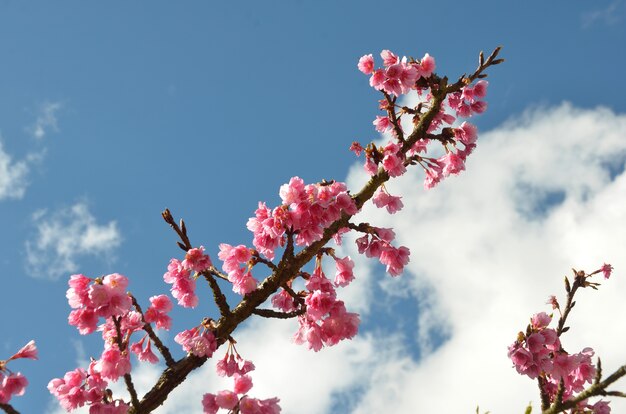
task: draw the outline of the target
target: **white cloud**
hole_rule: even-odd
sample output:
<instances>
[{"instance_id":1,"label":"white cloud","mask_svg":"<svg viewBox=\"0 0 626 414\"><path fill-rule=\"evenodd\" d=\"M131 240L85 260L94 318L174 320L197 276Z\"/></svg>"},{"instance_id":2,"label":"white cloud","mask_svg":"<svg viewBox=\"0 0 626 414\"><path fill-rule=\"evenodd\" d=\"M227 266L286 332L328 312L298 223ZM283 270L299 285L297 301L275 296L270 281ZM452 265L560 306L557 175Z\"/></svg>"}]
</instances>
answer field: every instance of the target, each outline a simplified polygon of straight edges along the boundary
<instances>
[{"instance_id":1,"label":"white cloud","mask_svg":"<svg viewBox=\"0 0 626 414\"><path fill-rule=\"evenodd\" d=\"M240 354L255 362L253 397L280 397L284 413L315 414L337 412L336 398L346 398L353 414L425 412L474 413L477 405L494 413L522 412L529 400L537 410L536 384L515 372L506 356L506 349L534 312L549 310L545 302L548 294L562 294L562 278L571 266L591 271L606 261L615 265L615 275L596 292L583 289L570 319L572 330L563 336L564 345L571 353L591 345L602 358L605 374L624 363L623 345L626 340L626 309L622 304L626 289L626 174L622 169L626 154L626 116L613 114L609 109L579 110L566 103L558 107L535 109L481 136L479 147L469 160L468 172L447 180L431 191L422 191L421 176L407 176L387 186L392 193L404 195L405 210L393 216L374 208L365 208L361 218L375 225L394 228L401 243L411 247L412 259L403 278L390 278L354 253L353 245L346 241L343 250L355 257L358 277L348 288L339 291L350 310L358 310L365 318L372 315L375 303L414 299L421 314L398 313L388 317L415 323L414 338L370 332L317 354L291 343L296 321L252 320L234 334ZM231 385L215 377L213 360L191 375L156 413L201 413L200 398L204 392L216 392ZM149 368L137 371L136 381L149 388L159 372ZM431 333L442 328L450 338L440 348L433 347ZM351 169L349 188L365 179L359 166ZM414 361L411 347L421 347L422 360ZM613 401L614 412L626 411L625 402ZM614 389L626 390L626 380L622 380ZM544 206L551 193L555 204Z\"/></svg>"},{"instance_id":2,"label":"white cloud","mask_svg":"<svg viewBox=\"0 0 626 414\"><path fill-rule=\"evenodd\" d=\"M354 413L410 412L418 406L420 412L474 412L476 404L495 413L518 412L530 401L537 403L536 386L532 381L516 374L506 356L506 347L524 327L532 313L549 310L544 303L549 294L563 294L562 280L570 267L592 271L606 261L616 266L616 276L595 292L582 291L571 319L572 330L564 336L564 346L573 353L591 345L602 358L605 374L624 363L623 343L626 339L626 326L614 322L626 318L626 309L622 306L626 284L620 276L626 274L626 258L623 253L626 243L626 175L623 171L626 148L626 115L616 115L607 109L580 110L564 104L556 108L538 108L484 135L464 174L445 181L437 189L426 192L420 190L422 178L415 175L404 177L388 187L393 194L403 194L406 208L394 217L372 208L364 212L367 221L384 227L393 226L400 242L411 248L412 258L408 268L412 291L418 301L424 288L434 288L429 299L436 301L438 318L444 315L451 334L450 340L419 363L411 362L401 369L390 364L374 364L375 375L393 378L386 386L398 388L397 398L391 398L374 382ZM362 180L361 173L354 169L350 181ZM623 402L614 401L614 409L618 412L626 407ZM551 195L559 204L545 206ZM454 392L454 399L445 397Z\"/></svg>"},{"instance_id":3,"label":"white cloud","mask_svg":"<svg viewBox=\"0 0 626 414\"><path fill-rule=\"evenodd\" d=\"M581 15L582 25L584 29L591 27L597 23L609 26L615 25L621 21L623 17L620 8L622 4L622 0L614 0L604 8L594 10L585 12Z\"/></svg>"},{"instance_id":4,"label":"white cloud","mask_svg":"<svg viewBox=\"0 0 626 414\"><path fill-rule=\"evenodd\" d=\"M26 179L29 169L29 165L28 161L14 161L11 156L4 151L1 139L0 142L0 200L11 198L19 199L23 197L27 184L27 179Z\"/></svg>"},{"instance_id":5,"label":"white cloud","mask_svg":"<svg viewBox=\"0 0 626 414\"><path fill-rule=\"evenodd\" d=\"M39 114L34 124L29 127L28 130L35 138L40 139L44 138L49 131L58 131L58 122L56 116L57 111L62 108L62 104L59 102L46 102L41 106Z\"/></svg>"},{"instance_id":6,"label":"white cloud","mask_svg":"<svg viewBox=\"0 0 626 414\"><path fill-rule=\"evenodd\" d=\"M26 248L27 274L37 278L57 279L62 275L74 272L78 269L77 260L83 256L93 256L110 255L121 242L121 237L116 222L112 221L105 225L98 224L85 203L80 202L72 206L50 213L44 210L36 212L33 216L33 221L37 229L35 238L26 242Z\"/></svg>"},{"instance_id":7,"label":"white cloud","mask_svg":"<svg viewBox=\"0 0 626 414\"><path fill-rule=\"evenodd\" d=\"M15 199L20 199L24 196L28 182L27 177L29 173L31 166L41 161L45 153L45 149L33 150L28 153L23 159L15 161L11 155L4 151L1 136L0 138L0 200L12 198ZM40 139L44 137L49 130L58 131L56 113L61 107L60 102L53 102L42 105L40 112L34 124L26 129L36 138Z\"/></svg>"}]
</instances>

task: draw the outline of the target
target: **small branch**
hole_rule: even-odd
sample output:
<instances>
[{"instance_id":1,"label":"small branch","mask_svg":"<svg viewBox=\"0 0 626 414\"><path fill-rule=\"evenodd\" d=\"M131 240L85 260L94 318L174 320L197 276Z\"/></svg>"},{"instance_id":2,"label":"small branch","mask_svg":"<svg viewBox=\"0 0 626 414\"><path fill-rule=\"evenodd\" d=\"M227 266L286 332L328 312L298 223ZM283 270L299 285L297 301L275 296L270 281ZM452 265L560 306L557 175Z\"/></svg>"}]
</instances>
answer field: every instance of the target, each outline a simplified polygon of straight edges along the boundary
<instances>
[{"instance_id":1,"label":"small branch","mask_svg":"<svg viewBox=\"0 0 626 414\"><path fill-rule=\"evenodd\" d=\"M605 391L607 387L625 375L626 375L626 365L623 365L603 381L594 384L580 393L574 398L566 401L559 404L557 400L550 408L542 408L544 414L557 414L574 407L580 402L592 397L607 395L613 395L614 391ZM617 395L619 396L625 396L626 394L616 392L623 395Z\"/></svg>"},{"instance_id":2,"label":"small branch","mask_svg":"<svg viewBox=\"0 0 626 414\"><path fill-rule=\"evenodd\" d=\"M263 317L268 318L287 319L296 317L301 315L306 312L306 307L301 307L295 311L289 312L282 312L276 311L269 309L256 309L251 312L254 314Z\"/></svg>"},{"instance_id":3,"label":"small branch","mask_svg":"<svg viewBox=\"0 0 626 414\"><path fill-rule=\"evenodd\" d=\"M363 233L370 234L372 231L372 226L368 223L361 223L357 225L356 225L352 223L348 223L347 227L353 230Z\"/></svg>"},{"instance_id":4,"label":"small branch","mask_svg":"<svg viewBox=\"0 0 626 414\"><path fill-rule=\"evenodd\" d=\"M128 374L124 374L124 380L128 391L131 397L131 402L133 407L138 408L139 406L139 402L137 394L130 373L126 373ZM121 324L121 316L119 317L111 316L115 326L117 335L115 340L121 353L125 351L128 353L126 344L122 341ZM143 320L143 313L142 318Z\"/></svg>"},{"instance_id":5,"label":"small branch","mask_svg":"<svg viewBox=\"0 0 626 414\"><path fill-rule=\"evenodd\" d=\"M225 296L222 292L217 282L213 276L209 271L204 271L200 274L202 274L209 284L213 293L214 300L220 311L221 316L228 316L231 312Z\"/></svg>"},{"instance_id":6,"label":"small branch","mask_svg":"<svg viewBox=\"0 0 626 414\"><path fill-rule=\"evenodd\" d=\"M579 287L583 286L585 275L584 271L577 271L573 269L575 277L573 285L566 291L568 291L566 307L560 317L557 327L557 333L559 337L565 330L565 323L568 316L575 304L573 300L575 294ZM566 277L566 283L569 287L569 282Z\"/></svg>"},{"instance_id":7,"label":"small branch","mask_svg":"<svg viewBox=\"0 0 626 414\"><path fill-rule=\"evenodd\" d=\"M549 396L545 390L545 378L539 376L537 379L540 392L541 404L541 408L542 410L546 410L550 405Z\"/></svg>"},{"instance_id":8,"label":"small branch","mask_svg":"<svg viewBox=\"0 0 626 414\"><path fill-rule=\"evenodd\" d=\"M223 280L229 281L228 280L228 276L225 274L219 271L213 266L210 267L210 268L206 270L209 273L214 276Z\"/></svg>"},{"instance_id":9,"label":"small branch","mask_svg":"<svg viewBox=\"0 0 626 414\"><path fill-rule=\"evenodd\" d=\"M138 408L140 403L138 397L138 396L133 384L131 375L131 373L124 374L124 380L128 391L129 391L131 398L131 402L133 407Z\"/></svg>"},{"instance_id":10,"label":"small branch","mask_svg":"<svg viewBox=\"0 0 626 414\"><path fill-rule=\"evenodd\" d=\"M6 403L0 403L0 408L8 414L20 414L19 411L15 410L10 404Z\"/></svg>"},{"instance_id":11,"label":"small branch","mask_svg":"<svg viewBox=\"0 0 626 414\"><path fill-rule=\"evenodd\" d=\"M209 283L210 286L213 292L215 302L219 309L222 316L228 315L230 310L225 297L213 276L216 276L225 280L228 280L227 276L222 274L213 265L210 269L201 273ZM181 249L185 251L192 249L192 245L188 237L186 227L184 221L180 219L180 227L175 221L169 209L165 209L162 213L163 218L174 230L178 235L182 242L177 243Z\"/></svg>"},{"instance_id":12,"label":"small branch","mask_svg":"<svg viewBox=\"0 0 626 414\"><path fill-rule=\"evenodd\" d=\"M168 367L174 366L175 362L168 348L164 345L160 339L156 334L152 328L151 324L146 322L142 310L135 297L129 294L132 300L132 302L137 311L141 314L142 320L144 323L143 329L148 335L150 339L164 358Z\"/></svg>"},{"instance_id":13,"label":"small branch","mask_svg":"<svg viewBox=\"0 0 626 414\"><path fill-rule=\"evenodd\" d=\"M392 124L398 140L400 143L404 142L404 134L402 130L396 113L394 108L395 106L395 98L392 99L390 95L386 91L382 91L387 101L387 112Z\"/></svg>"},{"instance_id":14,"label":"small branch","mask_svg":"<svg viewBox=\"0 0 626 414\"><path fill-rule=\"evenodd\" d=\"M502 47L498 45L494 50L485 62L483 58L481 53L481 57L479 61L479 65L475 72L468 77L463 76L455 83L451 85L446 88L447 93L460 91L464 87L470 84L476 79L487 77L483 73L488 67L492 66L497 65L504 62L504 59L496 59Z\"/></svg>"},{"instance_id":15,"label":"small branch","mask_svg":"<svg viewBox=\"0 0 626 414\"><path fill-rule=\"evenodd\" d=\"M186 231L185 225L183 220L181 220L180 226L176 223L169 209L166 208L162 213L162 216L166 223L170 225L178 235L182 242L182 244L178 242L178 245L182 250L187 251L193 248L188 237Z\"/></svg>"},{"instance_id":16,"label":"small branch","mask_svg":"<svg viewBox=\"0 0 626 414\"><path fill-rule=\"evenodd\" d=\"M261 263L266 265L268 267L273 271L275 271L277 270L277 266L271 261L268 260L261 257L257 254L255 254L254 259L257 263Z\"/></svg>"}]
</instances>

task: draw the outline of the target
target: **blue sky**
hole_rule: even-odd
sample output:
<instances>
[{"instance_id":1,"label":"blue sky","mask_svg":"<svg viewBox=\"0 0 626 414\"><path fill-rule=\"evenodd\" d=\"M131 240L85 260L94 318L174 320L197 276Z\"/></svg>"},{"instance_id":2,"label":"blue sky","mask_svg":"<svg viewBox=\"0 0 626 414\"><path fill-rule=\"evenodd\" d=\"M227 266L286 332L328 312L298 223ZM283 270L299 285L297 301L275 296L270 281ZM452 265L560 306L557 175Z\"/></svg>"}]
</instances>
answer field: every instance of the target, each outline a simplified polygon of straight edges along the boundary
<instances>
[{"instance_id":1,"label":"blue sky","mask_svg":"<svg viewBox=\"0 0 626 414\"><path fill-rule=\"evenodd\" d=\"M422 356L424 367L439 360L438 347L465 335L453 304L464 302L437 285L434 257L447 262L441 271L449 275L463 272L465 255L472 250L477 267L489 254L519 260L517 271L509 268L511 261L487 260L480 274L497 271L504 278L527 267L557 281L581 257L581 264L613 259L617 274L626 242L619 226L625 224L620 187L625 149L623 82L626 1L591 2L437 2L398 2L386 7L379 2L186 2L183 6L165 2L0 2L0 211L4 231L0 232L0 274L3 279L1 357L8 356L33 337L40 347L40 361L14 364L31 380L26 396L12 400L22 412L43 412L51 407L46 382L76 367L76 360L100 353L98 338L83 338L65 322L69 309L65 297L67 275L79 272L93 277L117 271L131 277L131 291L146 303L149 296L168 291L161 278L171 257L180 255L174 235L159 217L165 206L187 221L193 243L203 244L214 258L219 243L251 243L245 224L260 200L277 203L279 186L296 174L308 182L329 179L360 181L348 145L378 139L371 122L377 113L376 95L355 65L361 55L386 49L420 58L426 51L437 59L437 72L454 78L475 68L478 52L502 45L506 63L489 71L488 111L474 121L489 139L476 157L499 171L469 163L466 181L447 183L427 197L418 180L406 187L405 213L388 219L389 227L402 223L404 243L418 242L420 225L438 232L457 217L464 244L449 257L440 257L418 243L413 249L412 265L405 279L385 280L379 268L363 266L362 298L346 293L364 316L363 339L316 359L333 367L341 361L356 375L376 358L381 378L393 371L394 361L403 373ZM311 413L326 413L336 404L354 413L377 413L372 385L346 375L337 392L324 388ZM486 221L489 231L469 225L483 222L439 200L467 190L493 190L463 201L480 209L479 198L516 217L513 221ZM559 286L539 277L540 288L519 295L521 316L540 311L546 296ZM296 408L298 390L286 389L259 368L258 377L266 380L261 397L277 396ZM197 312L176 312L178 329L184 329L212 310L207 302ZM381 354L377 340L381 332L403 334ZM473 403L497 408L495 395L473 393ZM558 254L542 257L548 239L562 247ZM522 318L519 326L502 321L511 340L526 321ZM505 358L494 363L503 365L513 384L516 375ZM476 296L494 293L476 281ZM449 217L429 210L440 201ZM241 335L255 339L256 324ZM261 350L249 350L260 358L272 358ZM612 294L625 286L616 280ZM501 289L523 289L516 285L503 285Z\"/></svg>"}]
</instances>

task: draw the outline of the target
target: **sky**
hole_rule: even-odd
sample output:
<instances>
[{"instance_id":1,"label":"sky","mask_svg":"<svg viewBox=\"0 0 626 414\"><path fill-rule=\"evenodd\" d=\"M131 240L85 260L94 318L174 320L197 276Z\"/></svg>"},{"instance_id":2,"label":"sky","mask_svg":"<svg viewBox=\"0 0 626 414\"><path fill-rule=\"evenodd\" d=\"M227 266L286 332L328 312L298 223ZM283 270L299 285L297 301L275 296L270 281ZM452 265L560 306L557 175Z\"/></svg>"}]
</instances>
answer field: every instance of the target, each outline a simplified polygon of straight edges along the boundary
<instances>
[{"instance_id":1,"label":"sky","mask_svg":"<svg viewBox=\"0 0 626 414\"><path fill-rule=\"evenodd\" d=\"M550 310L545 301L551 293L563 298L562 278L574 268L591 272L606 262L615 266L614 275L596 291L582 291L563 344L572 352L593 346L607 373L624 364L626 271L626 88L621 81L626 60L626 1L513 2L485 1L479 3L399 1L389 8L372 1L295 1L287 2L132 2L0 2L0 240L1 314L0 359L6 358L33 338L40 349L40 361L12 361L9 367L26 375L30 383L25 395L11 401L23 413L61 413L45 384L101 353L101 340L94 335L84 337L68 324L67 279L78 272L93 277L116 272L130 277L130 291L146 305L150 296L169 292L161 278L171 257L181 258L175 235L160 218L164 207L186 221L193 244L203 245L215 260L219 243L252 245L245 223L261 200L276 206L279 187L295 175L310 183L329 178L344 181L355 192L367 177L348 146L382 139L372 126L379 97L355 66L360 56L389 49L402 56L435 56L438 74L454 79L475 69L478 53L502 45L505 63L489 70L488 111L473 119L480 131L478 146L464 173L427 192L417 171L388 184L389 192L403 196L404 209L393 216L367 205L358 218L396 231L398 242L411 248L411 261L402 277L390 278L380 266L360 256L348 240L342 250L357 262L356 281L340 293L349 310L361 313L362 324L357 338L315 353L292 343L296 321L250 320L234 334L241 354L255 363L253 395L261 398L280 397L284 414L413 412L474 413L477 405L494 413L522 412L528 402L538 407L535 383L515 372L505 352L533 313ZM170 396L158 413L201 413L200 395L227 387L208 362ZM163 339L181 357L174 335L217 313L207 293L197 310L174 309L175 326ZM160 368L140 365L135 374L140 389L149 389ZM614 413L626 410L624 402L613 401Z\"/></svg>"}]
</instances>

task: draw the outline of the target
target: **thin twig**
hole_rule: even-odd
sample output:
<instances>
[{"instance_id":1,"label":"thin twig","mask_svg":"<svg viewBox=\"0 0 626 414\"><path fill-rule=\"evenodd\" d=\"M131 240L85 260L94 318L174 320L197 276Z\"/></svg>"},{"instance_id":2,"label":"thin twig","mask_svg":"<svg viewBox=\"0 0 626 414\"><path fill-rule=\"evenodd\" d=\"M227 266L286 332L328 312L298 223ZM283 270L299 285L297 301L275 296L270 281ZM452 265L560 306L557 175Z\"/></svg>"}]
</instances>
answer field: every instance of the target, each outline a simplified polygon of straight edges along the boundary
<instances>
[{"instance_id":1,"label":"thin twig","mask_svg":"<svg viewBox=\"0 0 626 414\"><path fill-rule=\"evenodd\" d=\"M130 373L126 373L123 377L128 391L131 397L131 403L134 408L138 409L140 404ZM124 343L122 340L121 325L121 317L111 316L115 326L117 335L115 339L119 349L122 354L124 351L128 352Z\"/></svg>"}]
</instances>

